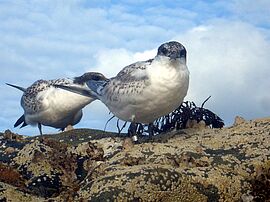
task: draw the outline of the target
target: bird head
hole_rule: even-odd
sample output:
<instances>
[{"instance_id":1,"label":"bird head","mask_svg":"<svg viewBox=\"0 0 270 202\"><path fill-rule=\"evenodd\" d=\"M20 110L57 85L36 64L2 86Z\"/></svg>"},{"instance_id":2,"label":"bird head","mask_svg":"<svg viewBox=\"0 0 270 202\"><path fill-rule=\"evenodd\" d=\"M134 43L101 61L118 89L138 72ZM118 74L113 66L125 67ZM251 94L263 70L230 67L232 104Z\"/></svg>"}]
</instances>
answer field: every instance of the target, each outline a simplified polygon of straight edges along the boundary
<instances>
[{"instance_id":1,"label":"bird head","mask_svg":"<svg viewBox=\"0 0 270 202\"><path fill-rule=\"evenodd\" d=\"M108 80L104 75L98 72L88 72L82 75L83 76L75 77L74 79L74 83L82 84L90 80L99 81L104 81Z\"/></svg>"},{"instance_id":2,"label":"bird head","mask_svg":"<svg viewBox=\"0 0 270 202\"><path fill-rule=\"evenodd\" d=\"M170 58L171 59L178 59L176 58L182 59L186 59L186 50L184 46L180 43L176 41L171 41L163 44L158 48L158 52L157 55L160 56L165 56Z\"/></svg>"}]
</instances>

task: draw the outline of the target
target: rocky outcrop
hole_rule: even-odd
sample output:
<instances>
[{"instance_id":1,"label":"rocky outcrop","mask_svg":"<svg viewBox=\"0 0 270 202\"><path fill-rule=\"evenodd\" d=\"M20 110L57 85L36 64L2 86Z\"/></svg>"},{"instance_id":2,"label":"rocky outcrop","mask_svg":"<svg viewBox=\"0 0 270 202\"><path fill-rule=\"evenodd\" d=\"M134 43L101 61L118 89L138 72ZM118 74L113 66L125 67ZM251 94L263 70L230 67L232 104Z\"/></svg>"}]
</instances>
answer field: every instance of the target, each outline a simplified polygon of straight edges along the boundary
<instances>
[{"instance_id":1,"label":"rocky outcrop","mask_svg":"<svg viewBox=\"0 0 270 202\"><path fill-rule=\"evenodd\" d=\"M247 121L238 117L232 127L220 129L211 129L206 127L201 122L197 126L193 123L191 128L158 135L151 139L143 138L140 144L135 144L123 134L118 134L86 129L80 129L69 131L54 135L47 135L35 137L28 137L15 134L9 131L0 134L0 201L147 201L267 201L270 197L269 181L270 177L270 118Z\"/></svg>"}]
</instances>

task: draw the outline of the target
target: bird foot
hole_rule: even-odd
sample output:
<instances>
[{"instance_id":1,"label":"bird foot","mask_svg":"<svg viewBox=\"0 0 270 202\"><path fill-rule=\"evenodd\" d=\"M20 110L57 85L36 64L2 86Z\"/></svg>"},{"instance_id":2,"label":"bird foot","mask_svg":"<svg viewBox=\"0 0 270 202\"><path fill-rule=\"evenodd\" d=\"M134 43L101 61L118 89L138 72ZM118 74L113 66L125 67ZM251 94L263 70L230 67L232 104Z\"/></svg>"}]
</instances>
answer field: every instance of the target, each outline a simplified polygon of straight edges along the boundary
<instances>
[{"instance_id":1,"label":"bird foot","mask_svg":"<svg viewBox=\"0 0 270 202\"><path fill-rule=\"evenodd\" d=\"M69 131L74 129L72 125L68 125L64 130L65 131Z\"/></svg>"}]
</instances>

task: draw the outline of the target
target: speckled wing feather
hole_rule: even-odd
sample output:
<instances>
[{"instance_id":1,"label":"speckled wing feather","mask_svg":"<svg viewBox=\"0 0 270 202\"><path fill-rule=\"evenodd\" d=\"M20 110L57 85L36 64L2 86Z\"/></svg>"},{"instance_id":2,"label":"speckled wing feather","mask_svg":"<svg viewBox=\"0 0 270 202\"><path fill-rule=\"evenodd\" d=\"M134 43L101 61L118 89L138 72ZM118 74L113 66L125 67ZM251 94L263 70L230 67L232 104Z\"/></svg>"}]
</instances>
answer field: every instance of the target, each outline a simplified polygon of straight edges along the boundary
<instances>
[{"instance_id":1,"label":"speckled wing feather","mask_svg":"<svg viewBox=\"0 0 270 202\"><path fill-rule=\"evenodd\" d=\"M37 95L42 91L47 90L45 89L49 88L49 82L45 80L39 80L37 81L29 87L26 90L21 99L21 104L25 111L30 114L37 113L35 112L39 111L42 106L42 104L38 98L37 100Z\"/></svg>"},{"instance_id":2,"label":"speckled wing feather","mask_svg":"<svg viewBox=\"0 0 270 202\"><path fill-rule=\"evenodd\" d=\"M117 75L117 76L111 79L112 80L118 80L122 82L128 82L140 80L144 79L148 79L148 78L145 71L143 70L145 70L147 66L151 65L153 59L149 59L151 60L137 62L127 66L120 71Z\"/></svg>"},{"instance_id":3,"label":"speckled wing feather","mask_svg":"<svg viewBox=\"0 0 270 202\"><path fill-rule=\"evenodd\" d=\"M101 87L100 92L98 92L101 96L105 95L107 96L103 99L106 100L115 101L115 102L119 101L120 95L119 97L120 94L123 99L131 99L133 98L128 98L130 94L140 94L144 88L148 86L150 81L149 80L146 70L147 66L151 65L153 59L145 61L137 62L125 67L125 68L118 73L116 77L111 78L109 82L102 88Z\"/></svg>"},{"instance_id":4,"label":"speckled wing feather","mask_svg":"<svg viewBox=\"0 0 270 202\"><path fill-rule=\"evenodd\" d=\"M41 93L56 84L63 84L63 85L72 83L71 82L71 81L67 79L58 79L54 80L39 80L37 81L29 87L26 90L21 99L21 104L27 113L31 114L35 113L44 109L42 102L43 97L37 96Z\"/></svg>"},{"instance_id":5,"label":"speckled wing feather","mask_svg":"<svg viewBox=\"0 0 270 202\"><path fill-rule=\"evenodd\" d=\"M73 81L70 79L62 78L64 79L59 79L49 80L49 84L50 86L57 85L64 85L73 84Z\"/></svg>"}]
</instances>

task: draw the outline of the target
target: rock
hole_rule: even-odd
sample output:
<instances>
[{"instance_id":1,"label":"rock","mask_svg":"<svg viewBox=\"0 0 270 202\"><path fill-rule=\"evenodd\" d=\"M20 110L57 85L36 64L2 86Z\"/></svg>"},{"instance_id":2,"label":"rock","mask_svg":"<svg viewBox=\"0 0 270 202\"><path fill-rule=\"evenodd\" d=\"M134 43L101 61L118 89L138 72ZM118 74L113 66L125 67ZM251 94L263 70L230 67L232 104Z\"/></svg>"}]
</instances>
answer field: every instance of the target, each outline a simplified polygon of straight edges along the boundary
<instances>
[{"instance_id":1,"label":"rock","mask_svg":"<svg viewBox=\"0 0 270 202\"><path fill-rule=\"evenodd\" d=\"M123 144L124 145L122 145L124 150L128 150L132 148L134 145L134 143L132 139L130 138L126 138L125 140L124 138Z\"/></svg>"},{"instance_id":2,"label":"rock","mask_svg":"<svg viewBox=\"0 0 270 202\"><path fill-rule=\"evenodd\" d=\"M32 194L30 194L26 191L20 190L18 190L18 188L6 183L4 183L0 181L0 201L6 202L4 201L26 202L45 202L45 198L39 197L41 196L36 196Z\"/></svg>"},{"instance_id":3,"label":"rock","mask_svg":"<svg viewBox=\"0 0 270 202\"><path fill-rule=\"evenodd\" d=\"M245 122L247 121L242 117L238 116L237 117L236 115L235 120L233 125L236 126L244 123Z\"/></svg>"},{"instance_id":4,"label":"rock","mask_svg":"<svg viewBox=\"0 0 270 202\"><path fill-rule=\"evenodd\" d=\"M202 194L192 185L190 180L185 178L181 173L170 167L162 165L155 165L133 166L130 165L126 166L118 166L117 169L107 169L106 175L98 176L97 179L90 183L90 179L83 184L83 189L78 190L79 195L74 199L79 200L86 199L90 201L207 201L207 197Z\"/></svg>"},{"instance_id":5,"label":"rock","mask_svg":"<svg viewBox=\"0 0 270 202\"><path fill-rule=\"evenodd\" d=\"M15 148L11 147L7 147L5 150L6 155L7 154L10 154L15 152Z\"/></svg>"},{"instance_id":6,"label":"rock","mask_svg":"<svg viewBox=\"0 0 270 202\"><path fill-rule=\"evenodd\" d=\"M20 136L16 137L8 135L0 134L0 201L11 200L19 198L19 201L247 201L265 201L269 199L270 161L269 137L270 133L270 118L246 121L238 117L235 123L232 127L220 129L213 129L205 127L203 123L181 131L174 131L156 136L152 139L139 144L135 144L123 134L108 133L94 130L78 129L58 134L39 137L26 137Z\"/></svg>"},{"instance_id":7,"label":"rock","mask_svg":"<svg viewBox=\"0 0 270 202\"><path fill-rule=\"evenodd\" d=\"M1 173L0 177L0 181L17 187L20 188L24 188L25 186L25 181L19 172L15 169L7 165L0 163L0 173Z\"/></svg>"},{"instance_id":8,"label":"rock","mask_svg":"<svg viewBox=\"0 0 270 202\"><path fill-rule=\"evenodd\" d=\"M13 133L9 130L6 130L3 135L4 140L5 139L14 140L18 142L23 141L24 137L20 135Z\"/></svg>"},{"instance_id":9,"label":"rock","mask_svg":"<svg viewBox=\"0 0 270 202\"><path fill-rule=\"evenodd\" d=\"M203 129L207 127L204 121L203 120L199 122L198 122L195 120L190 120L190 118L187 122L187 123L186 127L189 128L199 129Z\"/></svg>"}]
</instances>

